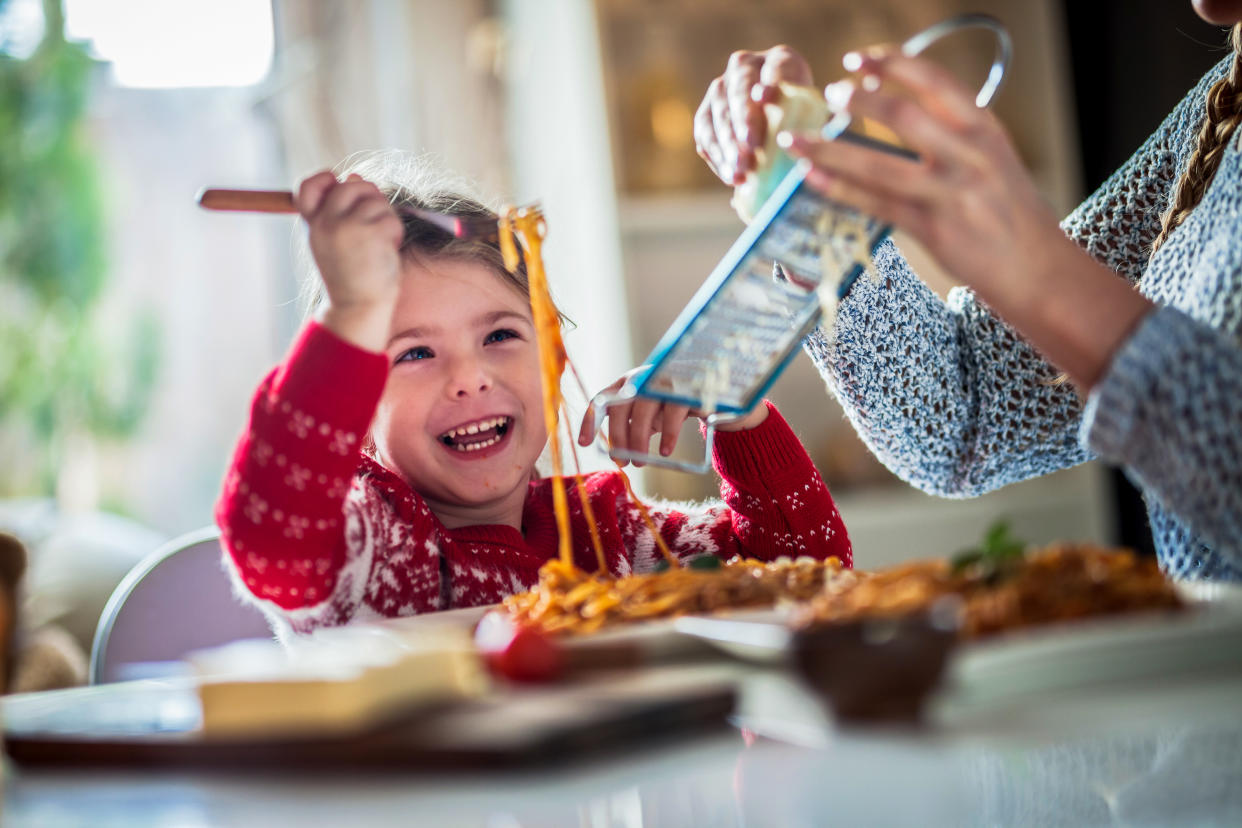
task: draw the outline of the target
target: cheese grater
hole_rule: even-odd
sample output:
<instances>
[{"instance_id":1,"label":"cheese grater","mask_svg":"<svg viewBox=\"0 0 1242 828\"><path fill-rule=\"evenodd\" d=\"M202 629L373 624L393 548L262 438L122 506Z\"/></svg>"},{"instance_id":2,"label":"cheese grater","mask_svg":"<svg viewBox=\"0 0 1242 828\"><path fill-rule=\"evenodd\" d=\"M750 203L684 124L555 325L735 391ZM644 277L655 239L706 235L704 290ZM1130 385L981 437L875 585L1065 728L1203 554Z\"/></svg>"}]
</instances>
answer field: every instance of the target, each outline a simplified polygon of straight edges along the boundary
<instances>
[{"instance_id":1,"label":"cheese grater","mask_svg":"<svg viewBox=\"0 0 1242 828\"><path fill-rule=\"evenodd\" d=\"M809 163L793 164L786 158L789 171L639 368L615 394L600 395L593 402L596 424L602 423L605 408L641 397L688 406L702 414L705 424L705 456L699 464L623 449L610 449L611 457L698 473L709 470L716 424L745 414L759 402L821 318L823 307L845 297L891 229L880 221L823 197L804 183ZM967 28L984 28L996 35L998 48L987 79L975 102L985 107L1000 86L1011 56L1009 35L999 22L986 15L970 14L947 19L913 36L901 47L907 55L915 55L947 34ZM848 113L839 113L821 130L825 139L846 141L913 158L911 151L851 131ZM848 239L839 228L848 228Z\"/></svg>"}]
</instances>

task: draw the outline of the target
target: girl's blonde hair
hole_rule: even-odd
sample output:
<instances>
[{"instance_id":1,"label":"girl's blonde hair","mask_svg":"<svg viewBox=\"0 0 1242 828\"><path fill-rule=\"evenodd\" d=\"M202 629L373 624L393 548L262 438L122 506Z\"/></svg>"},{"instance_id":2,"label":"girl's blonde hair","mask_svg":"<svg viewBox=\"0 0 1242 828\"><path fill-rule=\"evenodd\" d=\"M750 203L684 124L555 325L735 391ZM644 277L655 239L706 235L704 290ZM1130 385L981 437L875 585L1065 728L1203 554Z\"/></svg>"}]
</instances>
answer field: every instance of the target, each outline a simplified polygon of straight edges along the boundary
<instances>
[{"instance_id":1,"label":"girl's blonde hair","mask_svg":"<svg viewBox=\"0 0 1242 828\"><path fill-rule=\"evenodd\" d=\"M1206 114L1198 136L1196 147L1175 187L1173 199L1163 216L1161 229L1152 246L1153 253L1161 247L1173 231L1182 223L1198 204L1215 176L1224 153L1242 118L1242 23L1234 25L1230 33L1230 43L1234 52L1233 62L1227 74L1211 86L1206 97Z\"/></svg>"},{"instance_id":2,"label":"girl's blonde hair","mask_svg":"<svg viewBox=\"0 0 1242 828\"><path fill-rule=\"evenodd\" d=\"M405 229L399 252L403 257L421 255L473 260L488 266L501 278L529 300L530 287L524 260L512 272L507 269L497 240L460 239L448 231L399 208L405 206L429 210L449 216L498 221L498 214L486 204L471 182L452 173L431 156L396 150L382 150L353 154L333 170L340 181L354 173L376 185L397 209ZM299 253L306 274L303 300L305 315L310 316L326 299L326 294L304 236ZM362 451L374 459L376 451L373 436L369 430L363 440ZM557 309L557 315L563 324L570 321Z\"/></svg>"},{"instance_id":3,"label":"girl's blonde hair","mask_svg":"<svg viewBox=\"0 0 1242 828\"><path fill-rule=\"evenodd\" d=\"M522 295L529 298L530 290L525 264L520 264L513 273L506 269L497 240L461 239L444 229L399 209L404 206L422 209L460 218L498 220L498 214L486 204L471 182L451 172L431 156L396 150L381 150L353 154L335 168L334 172L341 181L354 173L376 185L397 209L405 230L399 253L404 257L418 255L475 260L487 266ZM307 315L314 312L327 298L307 246L303 244L300 253L307 276L304 283L303 306Z\"/></svg>"}]
</instances>

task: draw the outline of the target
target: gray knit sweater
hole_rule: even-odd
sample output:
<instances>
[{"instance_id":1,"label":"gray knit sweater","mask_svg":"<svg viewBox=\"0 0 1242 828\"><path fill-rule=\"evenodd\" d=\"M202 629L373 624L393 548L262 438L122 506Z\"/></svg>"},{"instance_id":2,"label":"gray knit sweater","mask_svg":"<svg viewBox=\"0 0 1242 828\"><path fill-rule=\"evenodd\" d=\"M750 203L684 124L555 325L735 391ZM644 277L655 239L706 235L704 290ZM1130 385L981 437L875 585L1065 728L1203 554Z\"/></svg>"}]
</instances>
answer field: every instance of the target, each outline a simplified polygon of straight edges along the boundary
<instances>
[{"instance_id":1,"label":"gray knit sweater","mask_svg":"<svg viewBox=\"0 0 1242 828\"><path fill-rule=\"evenodd\" d=\"M1068 385L1047 383L1059 373L964 288L954 289L943 302L918 279L892 243L887 241L875 256L881 282L860 279L839 309L833 343L818 330L807 339L806 348L864 441L890 469L917 488L946 497L967 497L1099 457L1123 467L1144 493L1161 564L1172 577L1242 580L1242 151L1236 134L1204 199L1154 256L1149 252L1174 183L1193 150L1209 85L1226 71L1232 55L1206 75L1135 154L1063 222L1065 232L1096 258L1139 286L1143 294L1161 306L1142 321L1084 404Z\"/></svg>"}]
</instances>

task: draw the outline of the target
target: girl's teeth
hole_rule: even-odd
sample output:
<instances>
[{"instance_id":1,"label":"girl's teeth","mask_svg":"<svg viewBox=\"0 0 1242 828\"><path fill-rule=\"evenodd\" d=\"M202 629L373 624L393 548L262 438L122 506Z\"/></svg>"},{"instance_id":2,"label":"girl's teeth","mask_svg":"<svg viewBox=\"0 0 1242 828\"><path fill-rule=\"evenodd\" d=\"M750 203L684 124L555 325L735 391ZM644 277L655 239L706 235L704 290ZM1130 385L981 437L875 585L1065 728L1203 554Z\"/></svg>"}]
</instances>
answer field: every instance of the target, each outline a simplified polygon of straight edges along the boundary
<instances>
[{"instance_id":1,"label":"girl's teeth","mask_svg":"<svg viewBox=\"0 0 1242 828\"><path fill-rule=\"evenodd\" d=\"M455 429L449 433L449 437L469 435L473 435L485 430L492 428L498 428L506 422L506 417L498 417L491 420L470 424L466 426Z\"/></svg>"},{"instance_id":2,"label":"girl's teeth","mask_svg":"<svg viewBox=\"0 0 1242 828\"><path fill-rule=\"evenodd\" d=\"M500 437L494 437L485 441L472 444L458 444L454 445L455 449L460 452L467 452L476 451L493 445L499 442Z\"/></svg>"}]
</instances>

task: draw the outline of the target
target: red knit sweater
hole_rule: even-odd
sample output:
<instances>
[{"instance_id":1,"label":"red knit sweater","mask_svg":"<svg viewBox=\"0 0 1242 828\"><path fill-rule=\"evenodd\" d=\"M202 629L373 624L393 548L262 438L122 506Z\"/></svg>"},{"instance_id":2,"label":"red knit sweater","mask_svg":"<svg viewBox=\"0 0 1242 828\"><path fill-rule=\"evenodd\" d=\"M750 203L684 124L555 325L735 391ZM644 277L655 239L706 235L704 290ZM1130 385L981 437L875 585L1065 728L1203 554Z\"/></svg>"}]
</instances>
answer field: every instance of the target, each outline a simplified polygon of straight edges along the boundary
<instances>
[{"instance_id":1,"label":"red knit sweater","mask_svg":"<svg viewBox=\"0 0 1242 828\"><path fill-rule=\"evenodd\" d=\"M531 482L521 530L494 524L447 529L403 479L359 451L386 381L387 357L354 347L312 322L296 340L286 361L262 382L252 405L249 425L238 445L216 509L228 567L283 634L354 621L489 604L535 585L539 566L556 555L557 537L549 479ZM852 549L832 498L798 439L772 407L766 421L752 430L716 434L713 463L721 478L722 500L698 505L650 503L651 514L664 540L680 559L708 553L725 558L737 554L769 560L782 555L836 556L851 566ZM646 525L628 497L617 471L587 474L586 485L612 576L651 570L661 556ZM568 486L575 563L590 572L597 566L576 487Z\"/></svg>"}]
</instances>

